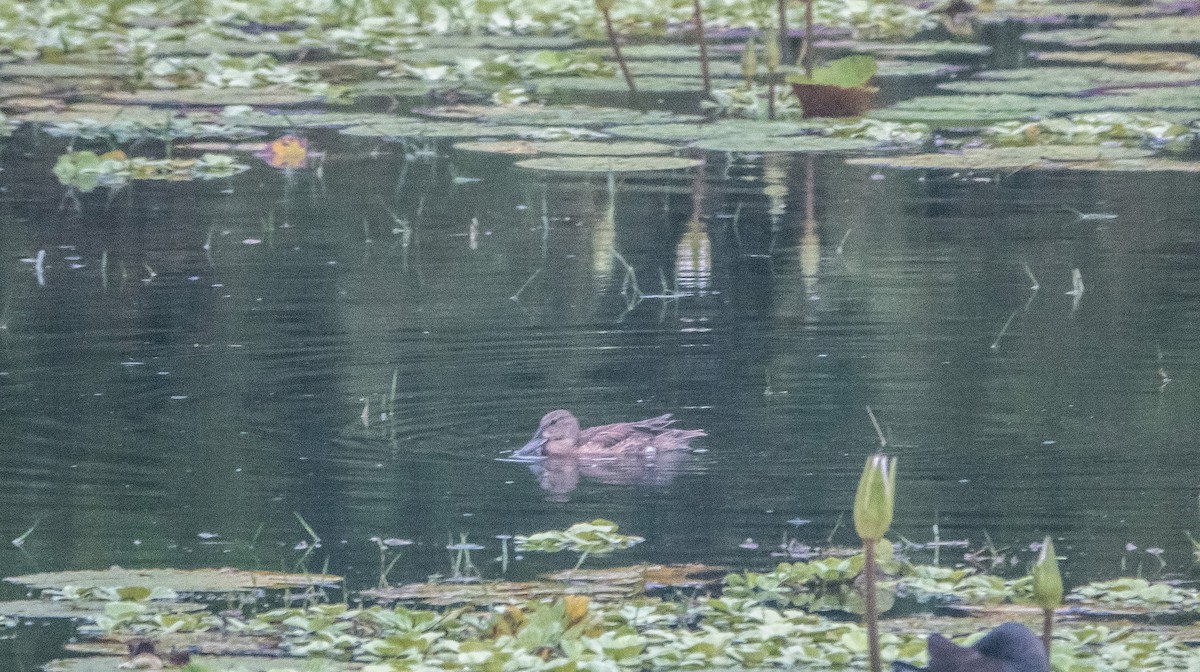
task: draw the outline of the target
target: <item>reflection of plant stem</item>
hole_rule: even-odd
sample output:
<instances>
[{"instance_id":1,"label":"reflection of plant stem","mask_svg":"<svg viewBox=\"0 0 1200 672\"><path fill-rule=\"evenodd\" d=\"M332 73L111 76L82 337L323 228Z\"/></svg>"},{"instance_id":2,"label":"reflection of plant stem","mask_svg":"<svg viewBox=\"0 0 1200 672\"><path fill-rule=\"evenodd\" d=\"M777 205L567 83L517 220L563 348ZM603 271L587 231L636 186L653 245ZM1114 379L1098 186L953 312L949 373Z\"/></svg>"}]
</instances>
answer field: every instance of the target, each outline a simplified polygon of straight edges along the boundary
<instances>
[{"instance_id":1,"label":"reflection of plant stem","mask_svg":"<svg viewBox=\"0 0 1200 672\"><path fill-rule=\"evenodd\" d=\"M584 551L580 556L577 562L573 568L573 570L578 570L589 555L588 551Z\"/></svg>"},{"instance_id":2,"label":"reflection of plant stem","mask_svg":"<svg viewBox=\"0 0 1200 672\"><path fill-rule=\"evenodd\" d=\"M543 268L537 269L513 295L508 298L513 301L519 303L520 296L523 292L537 277L543 270Z\"/></svg>"},{"instance_id":3,"label":"reflection of plant stem","mask_svg":"<svg viewBox=\"0 0 1200 672\"><path fill-rule=\"evenodd\" d=\"M877 434L880 444L880 449L886 448L888 442L874 413L870 406L866 406L866 411Z\"/></svg>"},{"instance_id":4,"label":"reflection of plant stem","mask_svg":"<svg viewBox=\"0 0 1200 672\"><path fill-rule=\"evenodd\" d=\"M853 228L849 228L844 234L841 240L836 248L836 255L842 255L844 251L844 246L851 233L853 230Z\"/></svg>"},{"instance_id":5,"label":"reflection of plant stem","mask_svg":"<svg viewBox=\"0 0 1200 672\"><path fill-rule=\"evenodd\" d=\"M1012 313L1004 324L989 348L994 351L998 351L1000 342L1003 337L1006 333L1019 311L1013 311Z\"/></svg>"},{"instance_id":6,"label":"reflection of plant stem","mask_svg":"<svg viewBox=\"0 0 1200 672\"><path fill-rule=\"evenodd\" d=\"M615 57L628 87L630 94L636 94L636 87L630 71L621 51L617 36L612 21L609 7L605 4L598 3L603 15L607 37L614 52Z\"/></svg>"},{"instance_id":7,"label":"reflection of plant stem","mask_svg":"<svg viewBox=\"0 0 1200 672\"><path fill-rule=\"evenodd\" d=\"M1023 266L1025 272L1033 284L1031 285L1030 289L1036 292L1036 291L1040 289L1040 284L1033 272L1029 264L1026 261Z\"/></svg>"},{"instance_id":8,"label":"reflection of plant stem","mask_svg":"<svg viewBox=\"0 0 1200 672\"><path fill-rule=\"evenodd\" d=\"M711 81L709 61L702 13L701 0L693 0L693 11L697 34L697 40L699 47L701 71L703 83L703 93L706 98L711 94ZM785 0L780 0L781 3Z\"/></svg>"}]
</instances>

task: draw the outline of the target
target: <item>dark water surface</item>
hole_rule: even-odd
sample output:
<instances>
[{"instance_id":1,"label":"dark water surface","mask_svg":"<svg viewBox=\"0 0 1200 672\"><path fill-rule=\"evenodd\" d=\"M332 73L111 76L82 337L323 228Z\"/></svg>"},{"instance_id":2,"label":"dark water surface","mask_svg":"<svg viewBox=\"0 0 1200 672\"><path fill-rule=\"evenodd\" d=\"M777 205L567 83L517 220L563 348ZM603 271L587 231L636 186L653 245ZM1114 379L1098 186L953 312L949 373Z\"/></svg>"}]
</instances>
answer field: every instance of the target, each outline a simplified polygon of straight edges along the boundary
<instances>
[{"instance_id":1,"label":"dark water surface","mask_svg":"<svg viewBox=\"0 0 1200 672\"><path fill-rule=\"evenodd\" d=\"M402 148L316 135L311 146L328 152L322 181L310 170L287 174L262 166L231 180L211 183L138 183L115 196L84 195L77 213L48 170L60 148L15 137L5 149L0 217L0 574L120 565L294 568L303 516L324 540L310 564L346 575L354 588L375 583L378 557L370 536L412 538L391 579L406 582L449 569L445 540L462 532L488 548L474 556L486 576L498 576L496 535L532 532L605 516L648 541L612 562L688 560L763 568L784 533L821 544L850 504L863 459L878 443L864 407L874 408L901 458L896 533L926 541L936 520L943 536L1020 548L1048 533L1060 537L1072 582L1117 575L1126 544L1163 548L1170 570L1186 567L1191 551L1183 530L1197 530L1200 415L1200 236L1195 205L1200 179L1182 174L1035 173L959 175L861 168L827 156L812 161L812 220L806 218L806 158L773 157L727 166L724 155L710 155L701 182L684 175L619 179L612 200L605 178L549 177L509 167L509 161L451 151L405 159ZM653 470L621 474L548 474L540 481L526 465L497 460L526 441L544 412L561 406L593 425L674 412L683 426L708 430L691 458ZM42 632L23 631L0 652L25 668L54 653ZM627 272L614 249L634 267L643 294L664 295L662 278L680 294L675 300L647 297L629 310ZM530 558L509 571L515 577L571 562L565 558ZM1080 268L1087 291L1073 308L1071 269ZM6 543L39 522L22 550ZM43 285L30 261L45 250ZM1152 557L1132 553L1133 563L1158 571ZM834 541L853 544L852 528L842 525ZM393 371L397 379L394 415L388 417ZM1070 209L1117 216L1082 219ZM1041 283L1034 293L1025 263ZM738 548L748 536L762 547Z\"/></svg>"}]
</instances>

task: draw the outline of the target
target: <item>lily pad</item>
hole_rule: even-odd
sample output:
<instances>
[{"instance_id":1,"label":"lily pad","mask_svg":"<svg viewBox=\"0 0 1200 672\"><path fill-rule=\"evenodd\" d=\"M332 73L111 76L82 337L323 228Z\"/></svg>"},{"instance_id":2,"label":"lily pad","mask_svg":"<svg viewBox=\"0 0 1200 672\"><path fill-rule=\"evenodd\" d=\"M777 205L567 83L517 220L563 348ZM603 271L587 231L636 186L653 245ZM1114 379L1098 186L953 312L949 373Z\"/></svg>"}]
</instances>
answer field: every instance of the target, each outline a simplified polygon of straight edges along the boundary
<instances>
[{"instance_id":1,"label":"lily pad","mask_svg":"<svg viewBox=\"0 0 1200 672\"><path fill-rule=\"evenodd\" d=\"M606 133L616 136L651 140L689 142L710 138L733 136L782 137L822 129L836 122L829 120L779 121L751 120L737 120L731 119L708 123L681 123L640 125L636 124L616 126L604 129Z\"/></svg>"},{"instance_id":2,"label":"lily pad","mask_svg":"<svg viewBox=\"0 0 1200 672\"><path fill-rule=\"evenodd\" d=\"M504 107L477 105L455 105L414 109L415 113L437 118L469 118L500 123L559 126L601 126L613 124L673 123L703 120L701 116L677 114L665 111L653 111L641 112L624 108L577 106L549 106L531 105Z\"/></svg>"},{"instance_id":3,"label":"lily pad","mask_svg":"<svg viewBox=\"0 0 1200 672\"><path fill-rule=\"evenodd\" d=\"M992 47L976 43L943 41L917 42L822 41L818 41L815 46L818 50L843 51L871 54L886 58L910 58L955 57L978 58L992 54Z\"/></svg>"},{"instance_id":4,"label":"lily pad","mask_svg":"<svg viewBox=\"0 0 1200 672\"><path fill-rule=\"evenodd\" d=\"M587 92L627 92L629 88L622 77L549 77L536 80L530 83L542 92L568 91ZM700 92L703 88L703 81L698 77L646 76L637 76L636 83L639 93L664 94L676 94Z\"/></svg>"},{"instance_id":5,"label":"lily pad","mask_svg":"<svg viewBox=\"0 0 1200 672\"><path fill-rule=\"evenodd\" d=\"M685 44L640 44L623 46L621 50L623 57L630 61L655 61L664 60L687 61L698 67L700 52L698 46ZM608 46L586 48L582 50L586 53L598 55L605 58L612 57L612 49ZM713 55L710 49L710 57Z\"/></svg>"},{"instance_id":6,"label":"lily pad","mask_svg":"<svg viewBox=\"0 0 1200 672\"><path fill-rule=\"evenodd\" d=\"M936 168L960 170L1001 170L1030 169L1059 170L1087 165L1094 169L1116 160L1145 159L1154 153L1147 150L1121 147L1098 147L1075 145L1038 145L1030 146L966 149L960 152L949 152L906 155L856 158L847 160L849 164L883 166L897 168Z\"/></svg>"},{"instance_id":7,"label":"lily pad","mask_svg":"<svg viewBox=\"0 0 1200 672\"><path fill-rule=\"evenodd\" d=\"M464 50L468 49L491 48L507 50L520 50L565 49L579 45L579 40L566 36L524 35L431 35L418 37L422 49L444 48Z\"/></svg>"},{"instance_id":8,"label":"lily pad","mask_svg":"<svg viewBox=\"0 0 1200 672\"><path fill-rule=\"evenodd\" d=\"M5 582L43 589L61 589L68 586L79 587L133 587L164 588L182 592L220 593L267 589L335 585L341 582L341 577L321 574L292 574L242 570L230 568L186 570L166 569L126 569L115 567L106 570L81 570L23 575L4 578Z\"/></svg>"},{"instance_id":9,"label":"lily pad","mask_svg":"<svg viewBox=\"0 0 1200 672\"><path fill-rule=\"evenodd\" d=\"M1179 6L1173 7L1165 5L1143 4L1135 5L1084 1L1082 2L1023 2L992 11L975 13L973 19L983 23L995 23L1007 21L1022 21L1030 23L1065 23L1070 20L1091 19L1104 19L1153 16L1179 13Z\"/></svg>"},{"instance_id":10,"label":"lily pad","mask_svg":"<svg viewBox=\"0 0 1200 672\"><path fill-rule=\"evenodd\" d=\"M1034 52L1030 54L1033 59L1041 62L1060 63L1101 64L1116 67L1163 70L1189 70L1200 73L1200 57L1186 52L1168 51L1139 51L1115 52L1104 50L1082 50L1078 51L1052 51Z\"/></svg>"},{"instance_id":11,"label":"lily pad","mask_svg":"<svg viewBox=\"0 0 1200 672\"><path fill-rule=\"evenodd\" d=\"M526 140L499 140L495 141L460 142L453 145L454 150L518 156L530 156L538 154L537 143Z\"/></svg>"},{"instance_id":12,"label":"lily pad","mask_svg":"<svg viewBox=\"0 0 1200 672\"><path fill-rule=\"evenodd\" d=\"M237 125L261 128L343 128L353 126L389 122L398 118L394 115L382 113L307 111L267 113L259 111L253 111L225 117L226 120Z\"/></svg>"},{"instance_id":13,"label":"lily pad","mask_svg":"<svg viewBox=\"0 0 1200 672\"><path fill-rule=\"evenodd\" d=\"M64 600L34 599L32 600L0 601L0 617L7 616L40 619L84 619L91 620L106 615L111 605L118 604L110 601L96 600ZM202 604L156 601L135 602L137 609L150 613L190 611L199 611L207 608Z\"/></svg>"},{"instance_id":14,"label":"lily pad","mask_svg":"<svg viewBox=\"0 0 1200 672\"><path fill-rule=\"evenodd\" d=\"M1043 67L988 71L977 74L973 80L939 84L938 88L962 93L1052 95L1073 94L1101 88L1115 88L1124 85L1139 86L1193 82L1200 78L1200 73L1161 71L1139 71L1100 67Z\"/></svg>"},{"instance_id":15,"label":"lily pad","mask_svg":"<svg viewBox=\"0 0 1200 672\"><path fill-rule=\"evenodd\" d=\"M645 564L605 569L581 569L560 571L545 575L546 578L556 581L575 583L591 583L615 586L628 586L640 592L645 589L663 587L693 588L719 584L729 568L694 563L669 565Z\"/></svg>"},{"instance_id":16,"label":"lily pad","mask_svg":"<svg viewBox=\"0 0 1200 672\"><path fill-rule=\"evenodd\" d=\"M82 78L124 78L133 75L133 70L130 66L114 64L81 64L30 62L18 62L0 66L0 77L42 78L55 79Z\"/></svg>"},{"instance_id":17,"label":"lily pad","mask_svg":"<svg viewBox=\"0 0 1200 672\"><path fill-rule=\"evenodd\" d=\"M453 583L417 583L394 587L368 590L360 593L365 597L382 602L418 602L435 606L447 606L457 604L480 604L513 603L561 596L568 594L585 594L596 600L612 600L630 597L635 593L628 585L605 584L600 581L584 588L558 581L535 581L531 582L489 582L469 584Z\"/></svg>"},{"instance_id":18,"label":"lily pad","mask_svg":"<svg viewBox=\"0 0 1200 672\"><path fill-rule=\"evenodd\" d=\"M1085 29L1070 29L1034 32L1023 35L1022 41L1039 44L1052 44L1079 47L1115 46L1120 45L1136 46L1167 45L1176 46L1200 44L1200 16L1173 16L1141 19L1124 19L1115 21L1105 27Z\"/></svg>"},{"instance_id":19,"label":"lily pad","mask_svg":"<svg viewBox=\"0 0 1200 672\"><path fill-rule=\"evenodd\" d=\"M292 56L304 51L312 51L312 47L303 46L298 44L259 39L251 40L228 40L205 37L200 39L178 40L167 40L156 43L156 55L171 56L221 54L238 55L270 54L276 56Z\"/></svg>"},{"instance_id":20,"label":"lily pad","mask_svg":"<svg viewBox=\"0 0 1200 672\"><path fill-rule=\"evenodd\" d=\"M680 149L676 146L653 142L624 141L610 142L580 141L553 141L536 143L535 149L543 153L553 154L583 156L631 156L669 153Z\"/></svg>"},{"instance_id":21,"label":"lily pad","mask_svg":"<svg viewBox=\"0 0 1200 672\"><path fill-rule=\"evenodd\" d=\"M340 133L351 136L386 138L415 137L435 138L440 137L450 138L459 137L516 137L536 134L544 128L537 126L502 124L490 124L474 122L436 121L408 118L394 118L390 121L341 128Z\"/></svg>"},{"instance_id":22,"label":"lily pad","mask_svg":"<svg viewBox=\"0 0 1200 672\"><path fill-rule=\"evenodd\" d=\"M999 121L1018 120L1065 113L1098 111L1113 109L1113 103L1119 96L1114 95L1101 97L1033 96L1010 94L985 95L973 94L922 96L902 101L890 107L871 111L871 116L882 120L922 122L942 128L959 128L977 126Z\"/></svg>"},{"instance_id":23,"label":"lily pad","mask_svg":"<svg viewBox=\"0 0 1200 672\"><path fill-rule=\"evenodd\" d=\"M695 147L709 151L747 153L798 153L821 152L852 152L878 148L882 144L875 140L814 135L776 137L732 136L707 139L694 143Z\"/></svg>"},{"instance_id":24,"label":"lily pad","mask_svg":"<svg viewBox=\"0 0 1200 672\"><path fill-rule=\"evenodd\" d=\"M701 160L678 157L656 156L622 157L602 156L561 156L529 159L517 162L516 166L528 169L551 172L588 173L662 171L686 169L702 165Z\"/></svg>"},{"instance_id":25,"label":"lily pad","mask_svg":"<svg viewBox=\"0 0 1200 672\"><path fill-rule=\"evenodd\" d=\"M878 69L875 78L934 77L942 77L965 70L967 66L944 63L935 61L909 60L880 60L878 64Z\"/></svg>"},{"instance_id":26,"label":"lily pad","mask_svg":"<svg viewBox=\"0 0 1200 672\"><path fill-rule=\"evenodd\" d=\"M323 96L284 88L267 88L245 89L232 88L210 89L190 89L148 90L133 92L106 92L100 97L107 102L122 104L173 106L189 107L193 106L204 107L243 105L271 107L288 107L314 104L323 100Z\"/></svg>"},{"instance_id":27,"label":"lily pad","mask_svg":"<svg viewBox=\"0 0 1200 672\"><path fill-rule=\"evenodd\" d=\"M634 74L639 90L642 76L690 77L697 77L701 74L700 65L698 59L694 61L674 61L660 60L634 62L629 64L630 70ZM709 63L710 76L717 78L742 78L742 70L740 62L725 60L714 60Z\"/></svg>"}]
</instances>

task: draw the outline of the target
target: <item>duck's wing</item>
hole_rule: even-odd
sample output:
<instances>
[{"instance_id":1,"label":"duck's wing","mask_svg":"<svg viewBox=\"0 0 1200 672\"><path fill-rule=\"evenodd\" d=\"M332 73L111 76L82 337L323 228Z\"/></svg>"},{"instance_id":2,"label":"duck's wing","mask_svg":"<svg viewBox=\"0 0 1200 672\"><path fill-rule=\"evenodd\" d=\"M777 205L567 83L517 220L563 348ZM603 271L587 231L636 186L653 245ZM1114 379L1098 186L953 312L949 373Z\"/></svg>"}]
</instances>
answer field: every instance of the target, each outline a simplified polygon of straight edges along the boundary
<instances>
[{"instance_id":1,"label":"duck's wing","mask_svg":"<svg viewBox=\"0 0 1200 672\"><path fill-rule=\"evenodd\" d=\"M643 431L640 423L617 423L589 428L581 432L578 441L580 447L586 446L589 452L602 452L606 451L621 452L632 444L647 444L653 439L654 435L647 431ZM659 417L652 420L660 420Z\"/></svg>"}]
</instances>

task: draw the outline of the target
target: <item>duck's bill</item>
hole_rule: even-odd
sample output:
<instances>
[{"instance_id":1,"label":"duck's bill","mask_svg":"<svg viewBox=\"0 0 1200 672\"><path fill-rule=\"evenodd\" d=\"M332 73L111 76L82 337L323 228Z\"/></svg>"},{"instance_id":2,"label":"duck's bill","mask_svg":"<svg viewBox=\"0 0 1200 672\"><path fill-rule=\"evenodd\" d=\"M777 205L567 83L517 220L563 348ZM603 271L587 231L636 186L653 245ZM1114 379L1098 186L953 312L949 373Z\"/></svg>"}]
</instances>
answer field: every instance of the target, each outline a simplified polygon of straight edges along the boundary
<instances>
[{"instance_id":1,"label":"duck's bill","mask_svg":"<svg viewBox=\"0 0 1200 672\"><path fill-rule=\"evenodd\" d=\"M531 440L520 449L513 453L511 457L516 458L522 458L543 457L543 448L547 440L539 436L534 436Z\"/></svg>"}]
</instances>

